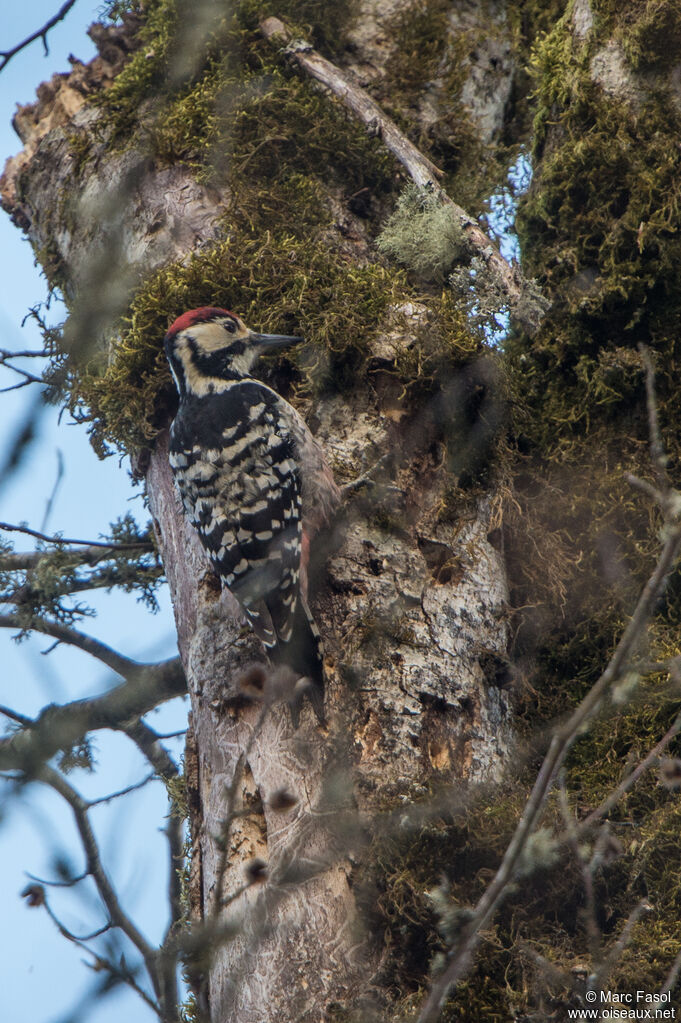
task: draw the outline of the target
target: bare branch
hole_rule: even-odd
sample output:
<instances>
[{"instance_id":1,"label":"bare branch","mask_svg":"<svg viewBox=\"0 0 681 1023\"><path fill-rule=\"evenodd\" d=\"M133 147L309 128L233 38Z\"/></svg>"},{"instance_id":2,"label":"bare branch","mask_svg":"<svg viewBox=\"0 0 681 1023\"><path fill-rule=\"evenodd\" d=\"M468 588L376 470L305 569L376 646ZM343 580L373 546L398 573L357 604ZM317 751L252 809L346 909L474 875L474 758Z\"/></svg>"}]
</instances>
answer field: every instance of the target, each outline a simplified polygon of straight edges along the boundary
<instances>
[{"instance_id":1,"label":"bare branch","mask_svg":"<svg viewBox=\"0 0 681 1023\"><path fill-rule=\"evenodd\" d=\"M652 498L655 502L661 506L664 504L664 494L649 482L627 472L624 477L627 483Z\"/></svg>"},{"instance_id":2,"label":"bare branch","mask_svg":"<svg viewBox=\"0 0 681 1023\"><path fill-rule=\"evenodd\" d=\"M154 769L155 773L165 780L179 776L179 769L168 752L162 745L158 734L137 716L134 719L125 723L122 727L125 732L135 743Z\"/></svg>"},{"instance_id":3,"label":"bare branch","mask_svg":"<svg viewBox=\"0 0 681 1023\"><path fill-rule=\"evenodd\" d=\"M69 931L56 915L48 903L47 899L43 899L42 904L61 935L91 956L95 962L95 968L106 970L109 975L118 979L130 986L157 1015L161 1016L158 1007L142 988L138 984L130 971L121 969L121 966L91 949L86 943L112 929L111 921L101 928L84 937L80 937Z\"/></svg>"},{"instance_id":4,"label":"bare branch","mask_svg":"<svg viewBox=\"0 0 681 1023\"><path fill-rule=\"evenodd\" d=\"M10 360L16 358L48 358L48 353L44 350L26 350L14 351L6 349L0 349L0 365L4 365Z\"/></svg>"},{"instance_id":5,"label":"bare branch","mask_svg":"<svg viewBox=\"0 0 681 1023\"><path fill-rule=\"evenodd\" d=\"M35 378L27 378L13 385L8 386L0 389L0 393L7 393L21 389L28 386L32 383L37 382L42 382Z\"/></svg>"},{"instance_id":6,"label":"bare branch","mask_svg":"<svg viewBox=\"0 0 681 1023\"><path fill-rule=\"evenodd\" d=\"M675 986L680 972L681 972L681 952L679 952L674 961L667 977L660 991L660 996L667 996Z\"/></svg>"},{"instance_id":7,"label":"bare branch","mask_svg":"<svg viewBox=\"0 0 681 1023\"><path fill-rule=\"evenodd\" d=\"M57 545L69 544L93 549L120 550L138 549L145 550L153 550L153 544L149 541L138 541L127 543L84 540L54 536L50 536L25 526L17 525L4 522L0 522L0 530L7 532L17 532L32 536L42 541Z\"/></svg>"},{"instance_id":8,"label":"bare branch","mask_svg":"<svg viewBox=\"0 0 681 1023\"><path fill-rule=\"evenodd\" d=\"M364 89L354 84L342 70L324 58L308 44L301 40L294 40L292 34L282 21L274 17L269 17L260 24L261 33L270 41L287 43L286 52L298 65L332 91L375 134L379 135L386 146L406 169L413 180L421 187L433 184L443 176L443 171L437 167L416 148ZM466 221L472 224L472 219L463 214Z\"/></svg>"},{"instance_id":9,"label":"bare branch","mask_svg":"<svg viewBox=\"0 0 681 1023\"><path fill-rule=\"evenodd\" d=\"M158 960L159 983L162 991L162 1001L165 1006L176 1006L178 1001L176 970L177 960L168 949L184 913L182 902L181 875L184 865L184 839L182 819L175 813L171 812L168 817L165 833L168 843L169 866L168 893L170 918ZM154 775L167 780L179 776L179 771L171 756L161 743L156 732L138 717L122 725L123 730L135 743L154 769Z\"/></svg>"},{"instance_id":10,"label":"bare branch","mask_svg":"<svg viewBox=\"0 0 681 1023\"><path fill-rule=\"evenodd\" d=\"M6 770L21 770L30 777L47 760L61 749L69 749L81 741L88 732L99 729L124 730L124 725L167 700L186 694L186 682L179 657L153 665L137 665L138 670L128 681L100 696L57 706L47 706L30 726L0 741L0 768Z\"/></svg>"},{"instance_id":11,"label":"bare branch","mask_svg":"<svg viewBox=\"0 0 681 1023\"><path fill-rule=\"evenodd\" d=\"M32 719L21 714L4 705L0 705L0 714L2 714L6 717L16 722L25 726L29 726L33 723Z\"/></svg>"},{"instance_id":12,"label":"bare branch","mask_svg":"<svg viewBox=\"0 0 681 1023\"><path fill-rule=\"evenodd\" d=\"M55 481L51 492L46 504L45 511L41 525L41 530L45 530L47 526L54 504L55 499L64 476L64 461L62 452L58 448L57 453L57 471Z\"/></svg>"},{"instance_id":13,"label":"bare branch","mask_svg":"<svg viewBox=\"0 0 681 1023\"><path fill-rule=\"evenodd\" d=\"M77 0L67 0L55 15L47 21L44 25L15 46L8 50L0 51L0 71L2 71L12 58L35 41L41 38L46 56L49 52L47 38L48 32L57 24L62 21L75 4Z\"/></svg>"},{"instance_id":14,"label":"bare branch","mask_svg":"<svg viewBox=\"0 0 681 1023\"><path fill-rule=\"evenodd\" d=\"M70 888L84 880L89 876L87 871L79 875L68 880L51 880L42 878L27 871L26 874L31 880L43 886L58 888ZM80 940L88 940L85 937Z\"/></svg>"},{"instance_id":15,"label":"bare branch","mask_svg":"<svg viewBox=\"0 0 681 1023\"><path fill-rule=\"evenodd\" d=\"M110 552L119 549L127 550L132 548L125 545L120 546L113 545L105 548L101 546L79 547L64 549L59 551L60 557L67 558L77 564L95 566L101 562L108 560L111 556ZM9 571L29 571L37 567L39 563L49 556L51 552L36 550L38 551L10 552L0 555L0 568ZM149 544L148 550L152 549L153 545Z\"/></svg>"},{"instance_id":16,"label":"bare branch","mask_svg":"<svg viewBox=\"0 0 681 1023\"><path fill-rule=\"evenodd\" d=\"M579 846L578 833L574 815L569 805L564 776L562 771L558 790L561 812L565 824L569 842L575 858L581 869L584 887L586 904L585 908L586 922L586 931L592 962L596 961L600 953L602 935L598 924L593 879L593 857L589 862Z\"/></svg>"},{"instance_id":17,"label":"bare branch","mask_svg":"<svg viewBox=\"0 0 681 1023\"><path fill-rule=\"evenodd\" d=\"M85 944L86 942L94 939L111 930L111 923L109 922L89 934L82 936L75 935L61 922L49 905L46 899L44 905L49 917L55 924L61 935L77 945L90 951Z\"/></svg>"},{"instance_id":18,"label":"bare branch","mask_svg":"<svg viewBox=\"0 0 681 1023\"><path fill-rule=\"evenodd\" d=\"M0 615L0 628L18 629L22 631L36 631L53 637L61 643L74 646L93 656L122 677L129 679L137 677L146 666L122 655L105 644L75 629L57 622L41 618L33 619L28 625L20 615Z\"/></svg>"},{"instance_id":19,"label":"bare branch","mask_svg":"<svg viewBox=\"0 0 681 1023\"><path fill-rule=\"evenodd\" d=\"M46 358L48 354L44 351L31 351L27 350L23 351L15 352L5 349L0 349L0 366L3 366L23 378L20 382L1 388L0 393L7 393L28 386L33 383L44 384L45 382L42 377L14 364L13 360L17 358L26 358L37 357Z\"/></svg>"},{"instance_id":20,"label":"bare branch","mask_svg":"<svg viewBox=\"0 0 681 1023\"><path fill-rule=\"evenodd\" d=\"M386 147L405 168L414 182L420 187L431 187L445 205L449 208L476 254L484 263L505 294L510 306L528 331L536 330L537 323L531 318L525 320L521 311L528 298L529 288L519 268L512 266L503 258L494 244L462 207L455 203L437 183L443 172L418 150L366 91L358 85L341 69L323 57L304 41L294 40L292 34L283 22L273 16L260 23L261 34L274 43L285 43L287 56L306 72L330 90L364 123L372 134L379 136Z\"/></svg>"},{"instance_id":21,"label":"bare branch","mask_svg":"<svg viewBox=\"0 0 681 1023\"><path fill-rule=\"evenodd\" d=\"M159 981L155 950L124 911L104 868L97 842L91 827L88 815L88 804L66 780L59 772L44 764L36 776L55 791L70 805L86 856L87 869L107 910L112 926L119 928L139 951L144 961L156 994L159 995Z\"/></svg>"}]
</instances>

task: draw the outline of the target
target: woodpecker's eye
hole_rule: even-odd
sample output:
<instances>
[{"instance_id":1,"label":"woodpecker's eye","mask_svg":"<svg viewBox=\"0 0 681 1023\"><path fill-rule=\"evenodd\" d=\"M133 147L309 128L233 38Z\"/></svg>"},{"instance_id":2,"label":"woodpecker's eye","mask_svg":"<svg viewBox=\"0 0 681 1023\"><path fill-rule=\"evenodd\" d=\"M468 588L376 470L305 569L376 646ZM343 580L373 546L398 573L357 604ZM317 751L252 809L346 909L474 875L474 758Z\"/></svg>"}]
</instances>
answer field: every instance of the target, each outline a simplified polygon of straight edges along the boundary
<instances>
[{"instance_id":1,"label":"woodpecker's eye","mask_svg":"<svg viewBox=\"0 0 681 1023\"><path fill-rule=\"evenodd\" d=\"M234 321L230 320L226 320L222 322L224 327L229 333L234 333L236 329L236 325Z\"/></svg>"}]
</instances>

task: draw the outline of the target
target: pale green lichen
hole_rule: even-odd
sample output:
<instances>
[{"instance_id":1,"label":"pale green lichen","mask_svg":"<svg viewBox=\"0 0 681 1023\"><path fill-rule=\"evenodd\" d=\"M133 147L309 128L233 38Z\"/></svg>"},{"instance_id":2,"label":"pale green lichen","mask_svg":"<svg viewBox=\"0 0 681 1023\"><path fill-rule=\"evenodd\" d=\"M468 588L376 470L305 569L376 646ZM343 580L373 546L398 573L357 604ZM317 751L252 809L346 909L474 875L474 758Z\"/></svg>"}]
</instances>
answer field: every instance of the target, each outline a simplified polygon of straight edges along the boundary
<instances>
[{"instance_id":1,"label":"pale green lichen","mask_svg":"<svg viewBox=\"0 0 681 1023\"><path fill-rule=\"evenodd\" d=\"M410 182L400 196L394 211L388 219L376 241L379 250L415 272L421 279L442 284L455 263L463 258L468 249L466 237L450 205L446 204L433 188L421 188Z\"/></svg>"}]
</instances>

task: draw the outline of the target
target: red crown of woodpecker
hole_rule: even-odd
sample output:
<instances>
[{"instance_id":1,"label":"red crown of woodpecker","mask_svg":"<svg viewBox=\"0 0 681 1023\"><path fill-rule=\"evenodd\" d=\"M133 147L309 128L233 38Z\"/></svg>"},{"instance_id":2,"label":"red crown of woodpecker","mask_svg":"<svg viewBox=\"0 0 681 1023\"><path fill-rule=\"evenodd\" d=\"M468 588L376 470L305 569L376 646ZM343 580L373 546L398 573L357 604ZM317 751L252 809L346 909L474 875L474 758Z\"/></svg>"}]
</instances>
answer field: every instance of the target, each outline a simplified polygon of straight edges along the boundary
<instances>
[{"instance_id":1,"label":"red crown of woodpecker","mask_svg":"<svg viewBox=\"0 0 681 1023\"><path fill-rule=\"evenodd\" d=\"M216 307L202 307L200 308L187 311L175 320L167 332L167 336L172 336L198 323L206 322L225 315L234 317L235 315L228 310Z\"/></svg>"}]
</instances>

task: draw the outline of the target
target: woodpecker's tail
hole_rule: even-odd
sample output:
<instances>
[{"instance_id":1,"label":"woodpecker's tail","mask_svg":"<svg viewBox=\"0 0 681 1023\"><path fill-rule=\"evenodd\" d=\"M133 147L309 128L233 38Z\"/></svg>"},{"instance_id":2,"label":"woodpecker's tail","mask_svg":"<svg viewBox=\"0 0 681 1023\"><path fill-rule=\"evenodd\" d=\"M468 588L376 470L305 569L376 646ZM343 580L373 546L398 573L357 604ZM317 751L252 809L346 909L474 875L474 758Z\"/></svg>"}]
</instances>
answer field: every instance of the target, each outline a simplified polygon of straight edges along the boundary
<instances>
[{"instance_id":1,"label":"woodpecker's tail","mask_svg":"<svg viewBox=\"0 0 681 1023\"><path fill-rule=\"evenodd\" d=\"M326 724L324 713L324 686L323 648L320 635L306 601L299 592L296 606L290 639L286 642L280 642L270 653L276 662L288 665L298 675L309 684L302 686L291 702L291 710L294 726L297 727L303 698L306 694L321 725Z\"/></svg>"}]
</instances>

